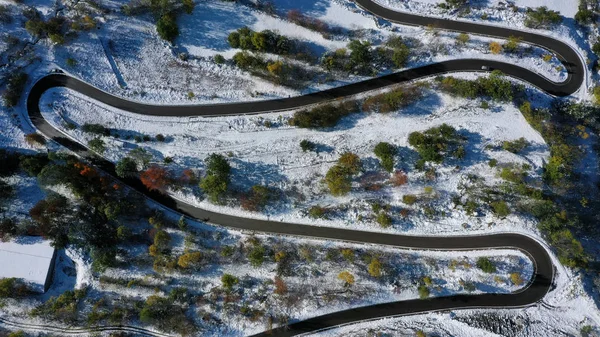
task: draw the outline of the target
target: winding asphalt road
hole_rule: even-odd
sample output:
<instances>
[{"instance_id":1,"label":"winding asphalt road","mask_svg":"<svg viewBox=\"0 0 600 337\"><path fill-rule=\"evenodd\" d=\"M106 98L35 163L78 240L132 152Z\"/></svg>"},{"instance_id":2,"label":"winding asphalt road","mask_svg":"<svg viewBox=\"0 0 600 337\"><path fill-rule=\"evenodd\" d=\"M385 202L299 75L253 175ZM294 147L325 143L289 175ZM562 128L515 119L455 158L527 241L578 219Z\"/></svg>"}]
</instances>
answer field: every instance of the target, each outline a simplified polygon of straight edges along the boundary
<instances>
[{"instance_id":1,"label":"winding asphalt road","mask_svg":"<svg viewBox=\"0 0 600 337\"><path fill-rule=\"evenodd\" d=\"M342 98L399 83L455 71L480 71L484 65L525 81L552 95L567 96L577 91L582 85L585 72L584 66L578 54L565 43L543 35L478 24L430 18L396 12L378 5L368 0L355 0L360 6L376 15L397 23L416 25L432 25L437 28L505 38L512 36L520 37L523 41L538 45L555 52L568 71L568 77L564 82L555 83L529 70L507 63L474 59L448 61L403 71L382 77L298 97L255 102L183 106L154 106L126 100L107 93L86 83L64 74L49 74L34 84L27 99L27 110L32 123L41 133L89 160L102 169L116 178L114 164L93 154L84 146L68 137L45 120L40 112L39 105L42 94L49 89L56 87L65 87L113 107L138 114L160 116L213 116L250 114L293 109ZM376 244L411 249L448 250L466 250L510 248L520 250L530 257L534 264L534 275L525 288L515 293L503 294L461 295L420 300L413 300L380 304L337 312L294 323L255 336L292 336L307 332L313 332L355 322L385 317L464 308L512 308L529 306L541 300L551 288L554 275L554 267L546 249L537 240L521 234L498 234L475 236L441 237L419 237L359 231L244 218L204 210L162 194L148 191L137 178L124 179L126 184L166 207L186 215L212 224L239 229L268 233Z\"/></svg>"}]
</instances>

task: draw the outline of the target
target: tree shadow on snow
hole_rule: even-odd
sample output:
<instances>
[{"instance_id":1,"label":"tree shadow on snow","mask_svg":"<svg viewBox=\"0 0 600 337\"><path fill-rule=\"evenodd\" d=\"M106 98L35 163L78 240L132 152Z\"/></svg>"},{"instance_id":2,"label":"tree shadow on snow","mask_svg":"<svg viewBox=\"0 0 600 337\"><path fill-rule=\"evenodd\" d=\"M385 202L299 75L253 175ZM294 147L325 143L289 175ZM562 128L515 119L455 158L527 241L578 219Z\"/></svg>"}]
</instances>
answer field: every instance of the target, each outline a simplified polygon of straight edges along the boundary
<instances>
[{"instance_id":1,"label":"tree shadow on snow","mask_svg":"<svg viewBox=\"0 0 600 337\"><path fill-rule=\"evenodd\" d=\"M245 191L255 185L275 186L278 182L286 182L287 178L279 172L281 168L275 164L256 163L244 161L237 159L230 159L230 163L232 164L232 185L240 188Z\"/></svg>"}]
</instances>

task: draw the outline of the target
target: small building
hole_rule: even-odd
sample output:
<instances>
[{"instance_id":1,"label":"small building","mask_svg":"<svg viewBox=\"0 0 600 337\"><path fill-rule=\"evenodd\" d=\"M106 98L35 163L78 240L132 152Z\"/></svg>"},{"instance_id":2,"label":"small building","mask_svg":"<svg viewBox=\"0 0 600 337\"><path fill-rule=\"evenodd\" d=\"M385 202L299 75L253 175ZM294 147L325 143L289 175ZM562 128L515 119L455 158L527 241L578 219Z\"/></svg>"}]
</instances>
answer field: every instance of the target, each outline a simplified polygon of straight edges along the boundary
<instances>
[{"instance_id":1,"label":"small building","mask_svg":"<svg viewBox=\"0 0 600 337\"><path fill-rule=\"evenodd\" d=\"M52 283L52 280L56 255L56 250L50 245L50 241L42 239L41 237L19 237L7 242L0 242L0 278L17 278L22 280L27 283L31 290L42 293L47 291Z\"/></svg>"}]
</instances>

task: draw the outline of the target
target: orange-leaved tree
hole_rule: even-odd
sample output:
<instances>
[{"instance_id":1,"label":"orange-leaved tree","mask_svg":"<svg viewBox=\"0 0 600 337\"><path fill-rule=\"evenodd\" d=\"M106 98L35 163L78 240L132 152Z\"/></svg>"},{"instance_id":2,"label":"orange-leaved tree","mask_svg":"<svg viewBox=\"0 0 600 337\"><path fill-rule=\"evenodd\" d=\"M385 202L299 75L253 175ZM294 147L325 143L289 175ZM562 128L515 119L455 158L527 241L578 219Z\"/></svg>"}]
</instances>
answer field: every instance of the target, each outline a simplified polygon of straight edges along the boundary
<instances>
[{"instance_id":1,"label":"orange-leaved tree","mask_svg":"<svg viewBox=\"0 0 600 337\"><path fill-rule=\"evenodd\" d=\"M169 173L165 168L155 165L154 165L143 171L140 175L140 179L147 188L151 190L157 190L163 192L167 186L171 181Z\"/></svg>"}]
</instances>

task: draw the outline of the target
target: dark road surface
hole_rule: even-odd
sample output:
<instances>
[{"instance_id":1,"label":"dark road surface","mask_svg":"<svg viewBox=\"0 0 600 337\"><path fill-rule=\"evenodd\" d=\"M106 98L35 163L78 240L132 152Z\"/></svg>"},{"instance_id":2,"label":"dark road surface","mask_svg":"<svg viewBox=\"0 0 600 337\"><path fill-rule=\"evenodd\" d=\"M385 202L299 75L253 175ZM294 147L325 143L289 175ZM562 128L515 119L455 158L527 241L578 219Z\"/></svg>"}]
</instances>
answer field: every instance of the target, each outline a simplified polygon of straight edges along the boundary
<instances>
[{"instance_id":1,"label":"dark road surface","mask_svg":"<svg viewBox=\"0 0 600 337\"><path fill-rule=\"evenodd\" d=\"M453 71L480 71L483 64L525 81L552 95L566 96L576 92L583 83L584 67L576 52L564 43L546 36L477 24L429 18L395 12L365 0L356 0L359 5L374 14L395 22L417 25L433 25L438 28L502 37L515 36L557 52L569 72L568 79L562 83L551 82L531 71L507 63L474 59L448 61L408 70L382 77L299 97L256 102L186 106L161 106L141 104L116 97L69 76L62 74L51 74L41 79L33 86L27 99L28 113L33 124L41 133L91 161L97 166L115 177L114 164L91 153L82 145L72 140L51 125L42 117L39 107L41 96L46 90L55 87L66 87L110 106L138 114L161 116L211 116L248 114L273 111L288 110L385 87L394 84ZM291 336L359 321L399 315L460 308L502 308L521 307L534 304L542 299L551 287L554 274L554 266L545 248L533 238L518 234L499 234L476 236L446 237L419 237L359 231L244 218L204 210L155 192L148 191L137 178L123 180L128 185L168 208L206 222L227 227L259 232L366 243L414 249L459 250L514 248L528 255L534 263L534 275L527 287L516 293L504 294L462 295L387 303L342 311L294 323L256 336Z\"/></svg>"}]
</instances>

